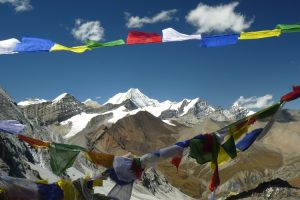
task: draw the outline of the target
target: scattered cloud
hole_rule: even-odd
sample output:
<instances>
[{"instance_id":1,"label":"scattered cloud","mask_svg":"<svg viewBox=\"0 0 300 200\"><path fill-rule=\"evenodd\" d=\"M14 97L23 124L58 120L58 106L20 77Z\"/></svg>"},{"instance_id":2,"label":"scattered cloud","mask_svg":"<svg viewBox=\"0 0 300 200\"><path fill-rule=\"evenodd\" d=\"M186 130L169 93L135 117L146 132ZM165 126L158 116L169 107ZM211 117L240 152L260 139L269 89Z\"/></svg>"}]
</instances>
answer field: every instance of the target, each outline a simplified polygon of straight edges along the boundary
<instances>
[{"instance_id":1,"label":"scattered cloud","mask_svg":"<svg viewBox=\"0 0 300 200\"><path fill-rule=\"evenodd\" d=\"M102 98L101 96L94 97L96 98L94 99L98 100Z\"/></svg>"},{"instance_id":2,"label":"scattered cloud","mask_svg":"<svg viewBox=\"0 0 300 200\"><path fill-rule=\"evenodd\" d=\"M0 0L0 4L2 4L6 3L10 4L14 7L16 12L20 12L32 10L33 8L34 7L30 4L30 0Z\"/></svg>"},{"instance_id":3,"label":"scattered cloud","mask_svg":"<svg viewBox=\"0 0 300 200\"><path fill-rule=\"evenodd\" d=\"M219 32L230 31L236 32L240 32L250 27L254 20L255 19L246 20L245 16L239 13L235 12L235 8L240 4L237 2L233 2L228 4L223 4L215 6L211 6L200 3L196 8L190 11L186 17L186 21L191 24L197 28L197 33Z\"/></svg>"},{"instance_id":4,"label":"scattered cloud","mask_svg":"<svg viewBox=\"0 0 300 200\"><path fill-rule=\"evenodd\" d=\"M132 16L130 13L126 12L125 11L125 15L127 20L126 26L129 28L140 28L144 26L146 24L153 24L161 22L170 21L174 19L175 19L174 16L177 12L177 10L175 9L171 9L173 10L162 11L152 17L146 17Z\"/></svg>"},{"instance_id":5,"label":"scattered cloud","mask_svg":"<svg viewBox=\"0 0 300 200\"><path fill-rule=\"evenodd\" d=\"M264 108L273 104L274 103L273 98L273 96L269 94L267 94L267 95L259 97L253 96L255 97L245 98L244 96L240 96L238 100L235 101L233 105L243 107L249 109L259 109Z\"/></svg>"},{"instance_id":6,"label":"scattered cloud","mask_svg":"<svg viewBox=\"0 0 300 200\"><path fill-rule=\"evenodd\" d=\"M99 21L85 21L81 19L76 19L75 22L75 26L71 31L71 33L74 37L75 38L81 41L84 41L88 39L98 41L104 38L104 29L101 25L101 22Z\"/></svg>"}]
</instances>

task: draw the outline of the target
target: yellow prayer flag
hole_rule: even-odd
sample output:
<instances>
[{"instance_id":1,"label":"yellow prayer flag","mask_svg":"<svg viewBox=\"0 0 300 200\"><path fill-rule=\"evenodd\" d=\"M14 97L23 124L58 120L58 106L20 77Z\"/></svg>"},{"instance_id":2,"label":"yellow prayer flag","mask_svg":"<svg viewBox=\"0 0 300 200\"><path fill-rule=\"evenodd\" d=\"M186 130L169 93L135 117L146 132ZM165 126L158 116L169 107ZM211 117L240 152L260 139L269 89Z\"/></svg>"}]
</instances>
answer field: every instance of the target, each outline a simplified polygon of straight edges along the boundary
<instances>
[{"instance_id":1,"label":"yellow prayer flag","mask_svg":"<svg viewBox=\"0 0 300 200\"><path fill-rule=\"evenodd\" d=\"M98 152L87 152L86 155L87 159L95 164L97 164L103 166L107 168L111 168L113 165L114 155Z\"/></svg>"},{"instance_id":2,"label":"yellow prayer flag","mask_svg":"<svg viewBox=\"0 0 300 200\"><path fill-rule=\"evenodd\" d=\"M99 186L103 186L103 180L101 179L97 179L93 181L93 187Z\"/></svg>"},{"instance_id":3,"label":"yellow prayer flag","mask_svg":"<svg viewBox=\"0 0 300 200\"><path fill-rule=\"evenodd\" d=\"M239 40L256 39L266 38L271 37L280 36L281 32L281 30L279 29L274 29L272 30L257 31L253 32L241 32L240 35Z\"/></svg>"},{"instance_id":4,"label":"yellow prayer flag","mask_svg":"<svg viewBox=\"0 0 300 200\"><path fill-rule=\"evenodd\" d=\"M82 46L68 47L58 44L55 44L50 50L50 52L55 51L70 51L76 53L82 53L86 51L86 50L90 50L90 48L85 45Z\"/></svg>"},{"instance_id":5,"label":"yellow prayer flag","mask_svg":"<svg viewBox=\"0 0 300 200\"><path fill-rule=\"evenodd\" d=\"M73 181L64 180L63 179L59 180L56 184L63 190L64 196L64 200L82 200L80 193L78 191L72 182Z\"/></svg>"}]
</instances>

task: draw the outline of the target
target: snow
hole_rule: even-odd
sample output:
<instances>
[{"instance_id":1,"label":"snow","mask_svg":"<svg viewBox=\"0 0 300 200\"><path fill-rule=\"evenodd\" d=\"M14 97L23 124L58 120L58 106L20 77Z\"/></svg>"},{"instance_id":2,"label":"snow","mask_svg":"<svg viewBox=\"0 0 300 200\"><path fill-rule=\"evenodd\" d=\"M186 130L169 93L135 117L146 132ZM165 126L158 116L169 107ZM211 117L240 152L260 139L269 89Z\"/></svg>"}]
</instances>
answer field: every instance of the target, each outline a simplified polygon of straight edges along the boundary
<instances>
[{"instance_id":1,"label":"snow","mask_svg":"<svg viewBox=\"0 0 300 200\"><path fill-rule=\"evenodd\" d=\"M25 106L37 104L45 102L46 102L48 101L44 99L40 99L36 98L37 99L30 99L23 101L19 102L17 105L21 106Z\"/></svg>"},{"instance_id":2,"label":"snow","mask_svg":"<svg viewBox=\"0 0 300 200\"><path fill-rule=\"evenodd\" d=\"M162 120L163 122L172 126L176 126L176 125L170 122L170 120Z\"/></svg>"},{"instance_id":3,"label":"snow","mask_svg":"<svg viewBox=\"0 0 300 200\"><path fill-rule=\"evenodd\" d=\"M184 107L184 110L182 114L180 115L182 116L186 114L189 110L195 106L195 105L199 100L199 98L194 98L196 99L191 100L188 105Z\"/></svg>"},{"instance_id":4,"label":"snow","mask_svg":"<svg viewBox=\"0 0 300 200\"><path fill-rule=\"evenodd\" d=\"M55 98L52 102L55 103L59 101L67 95L67 93L64 93Z\"/></svg>"},{"instance_id":5,"label":"snow","mask_svg":"<svg viewBox=\"0 0 300 200\"><path fill-rule=\"evenodd\" d=\"M173 103L175 104L171 105L170 109L173 110L179 110L182 105L184 101L186 101L190 102L192 100L186 99L183 100L178 103Z\"/></svg>"},{"instance_id":6,"label":"snow","mask_svg":"<svg viewBox=\"0 0 300 200\"><path fill-rule=\"evenodd\" d=\"M120 119L124 118L126 116L133 115L139 112L140 111L142 110L140 109L136 109L132 111L127 111L127 110L125 106L122 106L112 111L110 111L103 113L103 115L111 113L113 114L113 117L107 121L110 123L115 123Z\"/></svg>"},{"instance_id":7,"label":"snow","mask_svg":"<svg viewBox=\"0 0 300 200\"><path fill-rule=\"evenodd\" d=\"M67 139L75 135L86 127L86 126L91 119L100 114L88 114L84 112L69 118L69 119L64 121L59 124L64 125L66 125L70 123L71 123L72 126L70 131L63 137L66 139Z\"/></svg>"},{"instance_id":8,"label":"snow","mask_svg":"<svg viewBox=\"0 0 300 200\"><path fill-rule=\"evenodd\" d=\"M249 113L248 111L247 116L249 116L255 114L256 112L249 110Z\"/></svg>"},{"instance_id":9,"label":"snow","mask_svg":"<svg viewBox=\"0 0 300 200\"><path fill-rule=\"evenodd\" d=\"M100 107L101 106L98 102L93 100L89 98L87 99L83 102L82 103L88 106L96 107Z\"/></svg>"},{"instance_id":10,"label":"snow","mask_svg":"<svg viewBox=\"0 0 300 200\"><path fill-rule=\"evenodd\" d=\"M112 104L120 104L128 99L130 99L134 104L140 108L146 107L149 106L153 106L155 107L160 105L158 101L153 99L151 99L142 93L141 93L139 89L132 88L127 91L128 92L123 93L119 93L114 96L108 100L105 104L111 103Z\"/></svg>"}]
</instances>

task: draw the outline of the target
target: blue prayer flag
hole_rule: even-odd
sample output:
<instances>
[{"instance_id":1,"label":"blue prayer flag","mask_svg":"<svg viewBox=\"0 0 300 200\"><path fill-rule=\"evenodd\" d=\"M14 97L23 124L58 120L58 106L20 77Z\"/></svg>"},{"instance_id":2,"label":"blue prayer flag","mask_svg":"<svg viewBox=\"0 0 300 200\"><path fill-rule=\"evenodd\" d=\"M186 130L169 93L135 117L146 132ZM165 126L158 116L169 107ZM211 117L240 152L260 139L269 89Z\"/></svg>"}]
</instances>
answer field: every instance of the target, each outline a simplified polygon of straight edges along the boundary
<instances>
[{"instance_id":1,"label":"blue prayer flag","mask_svg":"<svg viewBox=\"0 0 300 200\"><path fill-rule=\"evenodd\" d=\"M26 126L20 123L16 120L0 120L0 131L6 132L12 134L19 134L25 127Z\"/></svg>"},{"instance_id":2,"label":"blue prayer flag","mask_svg":"<svg viewBox=\"0 0 300 200\"><path fill-rule=\"evenodd\" d=\"M14 51L15 52L27 52L44 51L48 51L53 47L55 43L54 42L50 40L37 38L27 37L23 37L21 43L18 43L15 48Z\"/></svg>"},{"instance_id":3,"label":"blue prayer flag","mask_svg":"<svg viewBox=\"0 0 300 200\"><path fill-rule=\"evenodd\" d=\"M249 133L247 133L245 137L236 144L236 146L240 151L244 151L248 149L254 142L260 133L262 132L263 128L260 128L256 129Z\"/></svg>"},{"instance_id":4,"label":"blue prayer flag","mask_svg":"<svg viewBox=\"0 0 300 200\"><path fill-rule=\"evenodd\" d=\"M230 34L226 35L220 35L212 36L202 37L202 40L200 40L200 46L205 48L210 47L215 47L229 45L236 44L238 40L239 34Z\"/></svg>"}]
</instances>

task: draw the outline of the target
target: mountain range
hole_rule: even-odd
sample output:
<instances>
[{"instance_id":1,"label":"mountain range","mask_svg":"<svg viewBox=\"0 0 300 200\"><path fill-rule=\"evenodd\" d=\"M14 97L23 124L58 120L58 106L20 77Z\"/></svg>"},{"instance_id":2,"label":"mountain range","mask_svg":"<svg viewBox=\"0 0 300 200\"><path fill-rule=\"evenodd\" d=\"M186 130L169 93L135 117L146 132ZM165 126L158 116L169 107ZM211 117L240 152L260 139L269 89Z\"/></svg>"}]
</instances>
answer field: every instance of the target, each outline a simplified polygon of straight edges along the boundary
<instances>
[{"instance_id":1,"label":"mountain range","mask_svg":"<svg viewBox=\"0 0 300 200\"><path fill-rule=\"evenodd\" d=\"M0 119L16 119L27 125L24 134L41 139L79 145L92 150L97 150L112 153L118 155L123 155L129 152L138 156L172 144L179 140L186 139L200 133L213 132L224 126L253 112L235 104L227 109L210 105L204 100L200 98L190 99L184 99L180 102L166 101L162 102L148 97L136 89L130 89L126 92L117 94L102 105L90 99L83 102L78 101L72 94L63 93L53 100L35 99L29 99L16 103L4 90L0 88ZM269 134L261 141L257 142L246 152L239 154L238 158L221 167L220 172L222 183L217 195L222 196L227 195L231 192L237 193L254 188L260 183L278 178L289 181L296 185L300 182L300 158L297 153L300 149L296 142L300 140L300 112L296 110L283 110L280 114ZM139 199L146 195L145 199L173 199L206 198L208 194L206 189L211 173L208 165L198 165L186 155L178 174L175 168L165 161L160 162L155 171L151 170L144 175L145 180L135 186L132 199ZM41 154L11 136L0 134L1 141L5 141L1 146L1 152L8 152L1 154L0 170L10 175L19 177L57 179L49 170L49 159L45 153ZM88 164L83 157L73 167L69 169L65 175L74 178L88 172L93 173L97 170ZM109 190L105 187L98 190L105 193ZM106 182L111 188L112 182ZM266 122L258 122L259 125Z\"/></svg>"}]
</instances>

